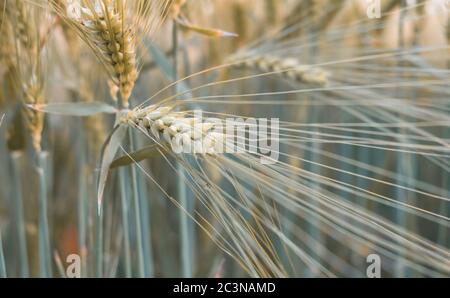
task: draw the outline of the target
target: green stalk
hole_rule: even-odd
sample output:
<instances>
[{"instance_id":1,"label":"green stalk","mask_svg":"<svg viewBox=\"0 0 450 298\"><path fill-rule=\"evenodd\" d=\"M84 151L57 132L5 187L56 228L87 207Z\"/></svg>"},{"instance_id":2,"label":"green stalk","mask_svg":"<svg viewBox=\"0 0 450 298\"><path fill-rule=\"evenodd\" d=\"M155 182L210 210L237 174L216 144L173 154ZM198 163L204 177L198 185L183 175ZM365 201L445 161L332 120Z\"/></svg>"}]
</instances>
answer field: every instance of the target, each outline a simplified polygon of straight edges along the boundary
<instances>
[{"instance_id":1,"label":"green stalk","mask_svg":"<svg viewBox=\"0 0 450 298\"><path fill-rule=\"evenodd\" d=\"M96 235L96 267L96 274L97 278L99 278L103 277L103 228L104 230L103 223L103 212L104 206L100 206L99 210L96 214L96 228L97 226Z\"/></svg>"},{"instance_id":2,"label":"green stalk","mask_svg":"<svg viewBox=\"0 0 450 298\"><path fill-rule=\"evenodd\" d=\"M47 156L46 152L37 152L37 159L38 163L37 167L37 171L39 178L39 236L39 269L41 277L48 278L52 276L51 255L49 234L48 217L47 211L48 207L47 189L47 185L45 173Z\"/></svg>"},{"instance_id":3,"label":"green stalk","mask_svg":"<svg viewBox=\"0 0 450 298\"><path fill-rule=\"evenodd\" d=\"M78 230L78 244L79 254L81 258L81 277L87 277L87 262L86 258L87 246L87 224L88 220L87 203L88 194L87 196L86 173L85 169L86 165L86 144L85 135L83 134L82 123L77 121L79 138L78 151L79 152L77 161L78 171L78 199L77 203L78 213Z\"/></svg>"},{"instance_id":4,"label":"green stalk","mask_svg":"<svg viewBox=\"0 0 450 298\"><path fill-rule=\"evenodd\" d=\"M0 278L6 278L7 276L5 261L3 248L3 244L1 228L0 226Z\"/></svg>"},{"instance_id":5,"label":"green stalk","mask_svg":"<svg viewBox=\"0 0 450 298\"><path fill-rule=\"evenodd\" d=\"M87 234L87 228L86 230L87 222L87 195L84 166L84 163L80 162L79 179L79 184L78 207L78 239L79 251L81 258L81 262L82 266L81 271L81 276L86 277L86 267L87 265L86 260L87 242L86 244Z\"/></svg>"},{"instance_id":6,"label":"green stalk","mask_svg":"<svg viewBox=\"0 0 450 298\"><path fill-rule=\"evenodd\" d=\"M129 230L130 232L129 221L129 202L127 192L127 181L126 169L119 169L119 179L121 195L122 219L124 242L125 267L125 276L128 278L132 277L131 264L131 252L130 235Z\"/></svg>"},{"instance_id":7,"label":"green stalk","mask_svg":"<svg viewBox=\"0 0 450 298\"><path fill-rule=\"evenodd\" d=\"M99 278L103 277L103 235L104 231L103 222L103 212L105 204L104 202L101 206L96 206L95 210L96 209L99 208L95 214L96 218L96 222L95 245L95 267L96 277ZM95 184L98 185L98 176L96 176L96 179Z\"/></svg>"},{"instance_id":8,"label":"green stalk","mask_svg":"<svg viewBox=\"0 0 450 298\"><path fill-rule=\"evenodd\" d=\"M192 266L192 253L190 239L189 234L189 229L190 223L186 212L188 212L188 204L186 192L186 186L183 182L181 177L177 184L177 190L180 202L182 209L180 209L180 220L181 242L182 271L184 278L191 278L193 274ZM180 164L178 164L177 168L182 178L184 170Z\"/></svg>"},{"instance_id":9,"label":"green stalk","mask_svg":"<svg viewBox=\"0 0 450 298\"><path fill-rule=\"evenodd\" d=\"M141 218L143 238L144 259L145 263L146 277L154 277L154 269L153 254L151 244L151 239L150 212L148 199L148 193L142 175L139 175L137 178L138 191L140 203Z\"/></svg>"},{"instance_id":10,"label":"green stalk","mask_svg":"<svg viewBox=\"0 0 450 298\"><path fill-rule=\"evenodd\" d=\"M189 219L187 213L189 209L187 197L187 191L186 186L183 180L184 174L184 167L179 163L177 163L177 170L179 174L177 184L177 192L181 206L180 215L179 227L181 235L181 249L182 271L182 276L185 278L190 278L193 276L192 251L192 247L189 230L192 230L192 223ZM177 25L174 21L173 25L172 38L174 58L173 77L176 82L178 79L178 32ZM175 86L177 93L179 87Z\"/></svg>"},{"instance_id":11,"label":"green stalk","mask_svg":"<svg viewBox=\"0 0 450 298\"><path fill-rule=\"evenodd\" d=\"M141 228L143 257L144 263L144 277L154 277L154 267L153 254L151 244L151 226L149 205L148 198L149 198L147 190L145 186L145 181L142 175L137 175L136 166L132 166L132 170L136 178L136 194L139 201L139 207L140 215L139 213ZM130 131L130 137L133 137L130 141L130 147L132 151L141 147L139 141L136 137L135 132Z\"/></svg>"},{"instance_id":12,"label":"green stalk","mask_svg":"<svg viewBox=\"0 0 450 298\"><path fill-rule=\"evenodd\" d=\"M29 266L27 248L26 233L24 216L22 187L21 182L19 161L22 155L21 153L17 152L13 152L11 157L12 163L13 190L12 195L15 207L16 224L17 228L18 243L20 263L20 277L25 278L29 277Z\"/></svg>"},{"instance_id":13,"label":"green stalk","mask_svg":"<svg viewBox=\"0 0 450 298\"><path fill-rule=\"evenodd\" d=\"M132 186L133 200L135 220L136 230L137 249L138 257L138 277L146 277L146 257L149 257L144 254L144 250L142 228L141 214L140 210L141 208L139 198L137 178L136 170L134 164L131 167L131 174ZM130 150L132 151L134 150L132 133L133 132L129 131L129 140Z\"/></svg>"}]
</instances>

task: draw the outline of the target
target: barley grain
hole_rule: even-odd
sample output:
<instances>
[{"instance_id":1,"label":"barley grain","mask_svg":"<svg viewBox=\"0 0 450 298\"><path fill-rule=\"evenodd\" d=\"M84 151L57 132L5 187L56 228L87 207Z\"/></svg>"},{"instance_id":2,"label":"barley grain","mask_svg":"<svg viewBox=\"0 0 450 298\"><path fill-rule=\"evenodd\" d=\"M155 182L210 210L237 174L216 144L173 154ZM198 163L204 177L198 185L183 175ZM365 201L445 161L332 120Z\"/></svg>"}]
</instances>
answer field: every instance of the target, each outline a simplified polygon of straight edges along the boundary
<instances>
[{"instance_id":1,"label":"barley grain","mask_svg":"<svg viewBox=\"0 0 450 298\"><path fill-rule=\"evenodd\" d=\"M183 113L175 112L169 107L162 107L150 106L141 110L129 112L122 120L122 122L141 129L150 134L154 137L156 141L160 141L170 146L171 150L176 153L189 153L205 155L214 155L221 152L223 143L223 135L219 132L214 132L215 124L211 122L203 122L199 119L194 117L188 117Z\"/></svg>"}]
</instances>

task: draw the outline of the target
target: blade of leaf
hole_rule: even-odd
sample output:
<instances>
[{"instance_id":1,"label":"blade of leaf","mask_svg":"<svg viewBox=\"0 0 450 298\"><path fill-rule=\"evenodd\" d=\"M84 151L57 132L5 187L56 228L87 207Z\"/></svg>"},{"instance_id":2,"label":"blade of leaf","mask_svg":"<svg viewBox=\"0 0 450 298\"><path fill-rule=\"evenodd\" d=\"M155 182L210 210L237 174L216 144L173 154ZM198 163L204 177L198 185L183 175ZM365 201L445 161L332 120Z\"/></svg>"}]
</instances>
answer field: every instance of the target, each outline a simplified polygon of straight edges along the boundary
<instances>
[{"instance_id":1,"label":"blade of leaf","mask_svg":"<svg viewBox=\"0 0 450 298\"><path fill-rule=\"evenodd\" d=\"M112 133L106 142L104 147L101 162L100 173L98 183L98 192L97 196L98 208L98 212L100 213L103 199L104 191L110 167L111 164L119 148L122 141L125 136L127 131L127 127L119 125Z\"/></svg>"},{"instance_id":2,"label":"blade of leaf","mask_svg":"<svg viewBox=\"0 0 450 298\"><path fill-rule=\"evenodd\" d=\"M136 162L139 162L143 160L155 157L160 155L158 149L157 151L158 145L154 144L145 147L141 149L120 157L113 161L111 164L110 168L113 169L119 167L127 166Z\"/></svg>"},{"instance_id":3,"label":"blade of leaf","mask_svg":"<svg viewBox=\"0 0 450 298\"><path fill-rule=\"evenodd\" d=\"M83 117L97 115L95 114L105 113L112 114L117 113L117 109L114 107L105 103L97 102L81 102L79 103L58 103L44 104L26 105L30 108L42 112L52 114Z\"/></svg>"}]
</instances>

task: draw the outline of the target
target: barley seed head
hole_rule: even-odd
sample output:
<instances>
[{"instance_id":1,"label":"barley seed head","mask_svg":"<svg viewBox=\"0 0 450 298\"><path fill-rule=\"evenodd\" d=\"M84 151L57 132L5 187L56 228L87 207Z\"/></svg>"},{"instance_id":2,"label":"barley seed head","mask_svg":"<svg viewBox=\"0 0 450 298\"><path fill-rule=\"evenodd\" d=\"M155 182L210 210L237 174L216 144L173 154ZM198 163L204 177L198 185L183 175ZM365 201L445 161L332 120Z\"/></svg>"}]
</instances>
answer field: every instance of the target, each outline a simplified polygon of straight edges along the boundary
<instances>
[{"instance_id":1,"label":"barley seed head","mask_svg":"<svg viewBox=\"0 0 450 298\"><path fill-rule=\"evenodd\" d=\"M44 124L44 114L33 109L25 108L24 111L25 116L26 126L30 134L33 148L37 152L41 152L41 144L42 132ZM43 91L43 87L42 83L37 80L33 80L23 86L23 96L25 104L36 105L44 102Z\"/></svg>"},{"instance_id":2,"label":"barley seed head","mask_svg":"<svg viewBox=\"0 0 450 298\"><path fill-rule=\"evenodd\" d=\"M14 39L15 43L12 47L13 51L13 56L10 60L9 69L14 93L25 106L23 110L25 126L31 137L33 149L37 152L41 151L41 137L44 124L44 116L42 113L26 107L28 105L32 105L39 104L44 102L44 77L41 41L48 36L41 34L41 29L46 23L45 21L47 16L44 10L33 4L22 0L11 1L11 6L8 6L8 18L16 38Z\"/></svg>"},{"instance_id":3,"label":"barley seed head","mask_svg":"<svg viewBox=\"0 0 450 298\"><path fill-rule=\"evenodd\" d=\"M265 73L271 73L273 72L285 79L295 82L319 86L323 86L327 85L330 76L328 72L319 67L304 65L300 63L297 59L291 58L283 58L275 56L265 55L252 57L244 60L235 58L229 59L229 63L233 64L239 68L247 68L256 70Z\"/></svg>"},{"instance_id":4,"label":"barley seed head","mask_svg":"<svg viewBox=\"0 0 450 298\"><path fill-rule=\"evenodd\" d=\"M172 151L177 154L184 152L188 153L204 155L215 155L223 150L224 134L214 131L215 123L203 121L195 117L188 117L184 112L174 112L171 107L159 107L153 105L143 109L129 112L125 114L121 121L123 123L133 127L137 127L142 131L149 134L156 142L160 142L164 145L168 145Z\"/></svg>"},{"instance_id":5,"label":"barley seed head","mask_svg":"<svg viewBox=\"0 0 450 298\"><path fill-rule=\"evenodd\" d=\"M155 29L160 23L172 1L162 0L152 1L136 0L132 1L124 0L51 0L52 7L69 25L73 27L83 40L88 44L107 71L114 85L118 87L123 105L127 106L137 78L139 70L137 53L138 43L142 41L143 35Z\"/></svg>"}]
</instances>

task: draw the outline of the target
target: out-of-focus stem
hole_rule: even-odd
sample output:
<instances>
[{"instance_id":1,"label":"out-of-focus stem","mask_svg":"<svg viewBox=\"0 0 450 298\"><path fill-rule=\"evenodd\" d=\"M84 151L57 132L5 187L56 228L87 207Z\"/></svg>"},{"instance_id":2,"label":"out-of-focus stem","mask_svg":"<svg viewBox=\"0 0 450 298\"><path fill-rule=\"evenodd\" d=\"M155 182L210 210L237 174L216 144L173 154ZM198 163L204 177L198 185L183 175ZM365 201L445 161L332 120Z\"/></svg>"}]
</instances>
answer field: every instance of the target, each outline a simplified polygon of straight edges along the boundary
<instances>
[{"instance_id":1,"label":"out-of-focus stem","mask_svg":"<svg viewBox=\"0 0 450 298\"><path fill-rule=\"evenodd\" d=\"M137 186L139 199L140 203L141 219L143 239L143 244L145 267L145 277L154 277L154 265L153 254L151 244L151 229L150 212L148 199L149 199L148 193L145 187L145 181L140 174L137 178ZM138 143L133 143L134 148L137 148L137 144ZM137 142L137 138L133 141Z\"/></svg>"},{"instance_id":2,"label":"out-of-focus stem","mask_svg":"<svg viewBox=\"0 0 450 298\"><path fill-rule=\"evenodd\" d=\"M131 175L132 189L135 220L136 232L137 249L138 257L138 277L146 277L145 260L146 257L144 251L142 229L141 213L140 206L138 188L136 170L132 164L131 169ZM132 133L133 132L129 131L129 140L130 150L133 150L133 138Z\"/></svg>"},{"instance_id":3,"label":"out-of-focus stem","mask_svg":"<svg viewBox=\"0 0 450 298\"><path fill-rule=\"evenodd\" d=\"M83 135L78 140L80 140L79 148L78 169L79 173L78 180L78 241L79 251L81 258L81 276L86 278L87 274L87 263L86 259L87 255L87 225L88 219L87 204L88 194L87 196L86 177L86 173L85 169L86 165L86 155L85 157L86 143ZM79 133L83 134L83 129L79 128Z\"/></svg>"},{"instance_id":4,"label":"out-of-focus stem","mask_svg":"<svg viewBox=\"0 0 450 298\"><path fill-rule=\"evenodd\" d=\"M13 189L12 196L14 202L15 208L16 223L18 240L20 271L20 276L23 278L29 277L29 266L27 248L26 233L24 216L23 199L21 180L19 169L20 169L19 161L22 156L21 152L13 152L11 156L12 164Z\"/></svg>"},{"instance_id":5,"label":"out-of-focus stem","mask_svg":"<svg viewBox=\"0 0 450 298\"><path fill-rule=\"evenodd\" d=\"M4 256L3 245L2 237L1 226L0 229L0 278L6 278L7 276L5 260Z\"/></svg>"},{"instance_id":6,"label":"out-of-focus stem","mask_svg":"<svg viewBox=\"0 0 450 298\"><path fill-rule=\"evenodd\" d=\"M129 231L129 202L127 192L127 177L126 172L125 174L126 169L119 169L119 179L121 195L122 223L124 235L124 244L125 266L125 276L128 278L132 277L131 264L130 236Z\"/></svg>"},{"instance_id":7,"label":"out-of-focus stem","mask_svg":"<svg viewBox=\"0 0 450 298\"><path fill-rule=\"evenodd\" d=\"M96 216L96 228L97 226L96 233L96 254L96 274L97 278L99 278L103 277L103 210L104 206L100 206Z\"/></svg>"},{"instance_id":8,"label":"out-of-focus stem","mask_svg":"<svg viewBox=\"0 0 450 298\"><path fill-rule=\"evenodd\" d=\"M184 170L181 164L179 162L177 165L177 170L179 175L177 183L177 192L181 207L180 212L180 225L179 227L181 235L181 249L182 271L182 276L185 278L191 278L193 273L192 258L192 247L190 237L189 229L192 224L189 220L186 212L188 212L188 206L187 193L186 186L183 180L184 174ZM176 22L173 22L172 40L174 57L173 78L175 82L178 78L178 30Z\"/></svg>"},{"instance_id":9,"label":"out-of-focus stem","mask_svg":"<svg viewBox=\"0 0 450 298\"><path fill-rule=\"evenodd\" d=\"M52 261L50 246L50 242L48 220L48 207L47 188L46 173L45 173L47 157L47 152L37 152L37 159L38 163L37 167L37 171L39 178L39 223L39 266L40 276L47 278L52 276Z\"/></svg>"}]
</instances>

